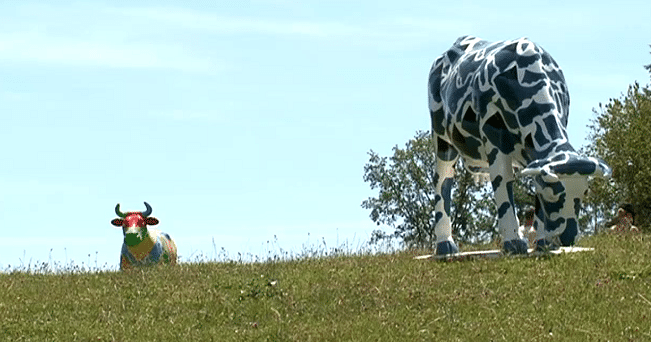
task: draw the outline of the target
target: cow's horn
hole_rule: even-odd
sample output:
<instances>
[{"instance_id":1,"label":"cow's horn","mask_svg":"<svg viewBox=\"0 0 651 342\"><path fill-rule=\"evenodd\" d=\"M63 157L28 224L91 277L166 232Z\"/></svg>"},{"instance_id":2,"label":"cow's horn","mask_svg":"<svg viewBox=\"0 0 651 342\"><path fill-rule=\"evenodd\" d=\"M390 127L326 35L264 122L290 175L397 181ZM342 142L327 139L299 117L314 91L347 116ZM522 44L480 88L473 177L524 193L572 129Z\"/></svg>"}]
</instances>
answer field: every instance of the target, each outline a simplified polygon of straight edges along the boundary
<instances>
[{"instance_id":1,"label":"cow's horn","mask_svg":"<svg viewBox=\"0 0 651 342\"><path fill-rule=\"evenodd\" d=\"M150 205L146 202L144 202L146 209L142 214L144 217L148 217L152 213L152 209Z\"/></svg>"},{"instance_id":2,"label":"cow's horn","mask_svg":"<svg viewBox=\"0 0 651 342\"><path fill-rule=\"evenodd\" d=\"M120 204L118 203L115 208L115 211L117 215L118 216L122 218L126 217L126 214L124 214L120 211L119 207L120 209Z\"/></svg>"}]
</instances>

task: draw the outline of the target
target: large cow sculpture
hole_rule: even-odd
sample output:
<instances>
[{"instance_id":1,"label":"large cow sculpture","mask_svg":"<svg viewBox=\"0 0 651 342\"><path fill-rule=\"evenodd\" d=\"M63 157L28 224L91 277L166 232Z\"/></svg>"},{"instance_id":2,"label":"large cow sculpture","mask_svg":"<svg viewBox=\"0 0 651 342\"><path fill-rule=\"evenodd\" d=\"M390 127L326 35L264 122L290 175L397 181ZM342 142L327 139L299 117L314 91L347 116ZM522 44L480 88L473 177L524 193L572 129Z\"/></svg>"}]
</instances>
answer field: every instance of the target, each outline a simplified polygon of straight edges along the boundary
<instances>
[{"instance_id":1,"label":"large cow sculpture","mask_svg":"<svg viewBox=\"0 0 651 342\"><path fill-rule=\"evenodd\" d=\"M110 222L115 226L122 227L124 236L124 241L122 246L120 268L123 270L131 268L134 266L146 266L158 264L168 264L175 265L177 262L177 248L175 243L166 232L164 233L157 229L148 228L148 225L155 225L159 223L158 219L151 217L152 209L148 203L144 202L146 209L144 212L133 212L121 213L119 202L114 209L119 218L114 219Z\"/></svg>"},{"instance_id":2,"label":"large cow sculpture","mask_svg":"<svg viewBox=\"0 0 651 342\"><path fill-rule=\"evenodd\" d=\"M588 176L609 177L612 171L603 161L578 155L569 142L566 130L570 99L562 71L550 55L539 46L525 38L491 43L472 36L465 36L458 39L453 46L434 62L429 75L429 104L436 155L435 233L437 240L436 255L457 253L458 249L451 235L450 218L450 205L455 163L461 156L467 169L472 172L489 174L498 211L498 229L502 237L504 252L520 254L527 253L528 244L519 231L513 196L514 167L523 168L522 175L533 176L536 187L535 244L537 249L542 249L572 245L578 232L577 217L581 200L587 190Z\"/></svg>"}]
</instances>

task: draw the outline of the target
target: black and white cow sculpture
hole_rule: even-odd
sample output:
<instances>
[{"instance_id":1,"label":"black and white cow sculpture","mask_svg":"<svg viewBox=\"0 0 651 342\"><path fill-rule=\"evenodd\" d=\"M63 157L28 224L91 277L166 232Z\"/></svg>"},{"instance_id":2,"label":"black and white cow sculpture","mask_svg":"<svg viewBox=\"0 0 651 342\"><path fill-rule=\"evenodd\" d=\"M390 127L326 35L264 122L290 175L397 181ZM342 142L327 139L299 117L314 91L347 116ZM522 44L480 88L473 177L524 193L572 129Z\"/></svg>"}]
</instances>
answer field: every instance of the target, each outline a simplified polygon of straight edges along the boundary
<instances>
[{"instance_id":1,"label":"black and white cow sculpture","mask_svg":"<svg viewBox=\"0 0 651 342\"><path fill-rule=\"evenodd\" d=\"M437 240L436 254L441 255L459 252L451 235L450 218L450 201L454 172L454 165L461 155L469 172L489 173L498 210L498 229L501 234L504 252L522 254L527 253L528 244L519 231L513 196L514 167L524 168L521 174L534 177L536 188L536 249L572 245L578 232L577 217L581 200L587 190L588 176L609 177L612 171L603 161L579 155L569 143L566 129L569 111L569 94L561 69L547 52L526 38L490 43L469 35L458 39L453 46L435 61L429 74L429 104L437 162L435 178L437 194L435 198L435 232Z\"/></svg>"}]
</instances>

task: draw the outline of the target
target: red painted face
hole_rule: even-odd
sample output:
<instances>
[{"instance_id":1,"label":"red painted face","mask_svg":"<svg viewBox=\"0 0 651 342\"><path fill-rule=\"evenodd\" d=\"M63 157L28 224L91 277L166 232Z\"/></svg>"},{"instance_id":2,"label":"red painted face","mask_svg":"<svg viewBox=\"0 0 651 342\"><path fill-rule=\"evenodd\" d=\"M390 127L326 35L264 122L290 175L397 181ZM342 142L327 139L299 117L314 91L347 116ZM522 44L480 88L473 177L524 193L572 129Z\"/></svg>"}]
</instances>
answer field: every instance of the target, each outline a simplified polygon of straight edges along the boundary
<instances>
[{"instance_id":1,"label":"red painted face","mask_svg":"<svg viewBox=\"0 0 651 342\"><path fill-rule=\"evenodd\" d=\"M144 227L147 225L155 225L160 222L154 217L143 217L142 213L138 212L129 212L124 219L115 219L110 222L115 226L126 228L135 227Z\"/></svg>"},{"instance_id":2,"label":"red painted face","mask_svg":"<svg viewBox=\"0 0 651 342\"><path fill-rule=\"evenodd\" d=\"M148 234L147 225L155 225L160 222L154 217L144 217L142 213L138 212L130 212L122 219L118 218L111 221L112 224L119 227L122 227L124 236L124 243L128 246L136 246L146 238Z\"/></svg>"},{"instance_id":3,"label":"red painted face","mask_svg":"<svg viewBox=\"0 0 651 342\"><path fill-rule=\"evenodd\" d=\"M123 226L130 227L143 227L146 225L145 220L145 218L139 213L129 213L124 219Z\"/></svg>"}]
</instances>

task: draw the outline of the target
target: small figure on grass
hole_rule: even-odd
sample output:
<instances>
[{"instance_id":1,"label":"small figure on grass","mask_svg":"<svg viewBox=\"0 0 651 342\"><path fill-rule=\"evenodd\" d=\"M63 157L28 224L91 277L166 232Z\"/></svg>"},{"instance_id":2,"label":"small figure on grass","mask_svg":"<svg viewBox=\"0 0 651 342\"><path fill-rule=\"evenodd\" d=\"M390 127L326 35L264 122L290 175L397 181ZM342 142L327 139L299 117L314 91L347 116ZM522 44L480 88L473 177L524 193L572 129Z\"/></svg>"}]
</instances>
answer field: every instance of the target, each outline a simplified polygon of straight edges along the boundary
<instances>
[{"instance_id":1,"label":"small figure on grass","mask_svg":"<svg viewBox=\"0 0 651 342\"><path fill-rule=\"evenodd\" d=\"M634 225L635 218L635 214L634 209L632 204L628 203L624 203L619 206L616 217L606 223L605 227L609 227L607 230L608 233L638 233L639 229Z\"/></svg>"},{"instance_id":2,"label":"small figure on grass","mask_svg":"<svg viewBox=\"0 0 651 342\"><path fill-rule=\"evenodd\" d=\"M530 247L532 246L535 240L536 236L536 231L533 225L534 219L535 209L530 207L525 210L521 220L523 223L519 228L520 232L524 237L528 239Z\"/></svg>"}]
</instances>

